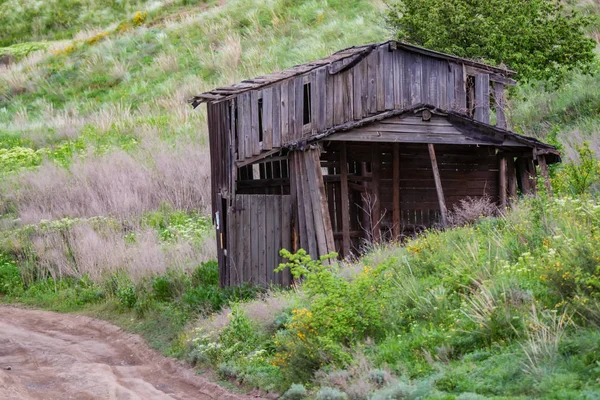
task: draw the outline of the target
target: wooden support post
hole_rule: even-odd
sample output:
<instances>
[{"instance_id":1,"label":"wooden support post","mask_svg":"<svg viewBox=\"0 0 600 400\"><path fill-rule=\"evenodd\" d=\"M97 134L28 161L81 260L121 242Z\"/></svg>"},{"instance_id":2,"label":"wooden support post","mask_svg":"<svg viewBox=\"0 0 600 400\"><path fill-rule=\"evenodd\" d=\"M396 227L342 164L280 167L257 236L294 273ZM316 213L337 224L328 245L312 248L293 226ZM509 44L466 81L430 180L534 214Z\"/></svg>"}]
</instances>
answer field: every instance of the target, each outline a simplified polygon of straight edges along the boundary
<instances>
[{"instance_id":1,"label":"wooden support post","mask_svg":"<svg viewBox=\"0 0 600 400\"><path fill-rule=\"evenodd\" d=\"M517 196L517 184L516 171L514 157L510 156L507 159L507 168L508 190L508 198L509 202L514 201Z\"/></svg>"},{"instance_id":2,"label":"wooden support post","mask_svg":"<svg viewBox=\"0 0 600 400\"><path fill-rule=\"evenodd\" d=\"M527 164L526 162L529 182L530 182L531 192L535 195L537 191L537 174L535 165L533 157L527 159Z\"/></svg>"},{"instance_id":3,"label":"wooden support post","mask_svg":"<svg viewBox=\"0 0 600 400\"><path fill-rule=\"evenodd\" d=\"M441 181L441 179L437 163L435 151L433 144L428 144L429 153L435 182L436 188L440 209L441 216L442 220L442 227L445 228L447 227L447 210L444 196Z\"/></svg>"},{"instance_id":4,"label":"wooden support post","mask_svg":"<svg viewBox=\"0 0 600 400\"><path fill-rule=\"evenodd\" d=\"M530 192L530 188L529 181L527 177L527 173L526 162L524 158L520 157L516 161L516 171L518 186L521 191L522 195L528 195Z\"/></svg>"},{"instance_id":5,"label":"wooden support post","mask_svg":"<svg viewBox=\"0 0 600 400\"><path fill-rule=\"evenodd\" d=\"M395 240L399 239L401 232L401 220L400 197L400 187L399 183L400 179L400 152L398 143L394 143L393 146L393 214L393 236Z\"/></svg>"},{"instance_id":6,"label":"wooden support post","mask_svg":"<svg viewBox=\"0 0 600 400\"><path fill-rule=\"evenodd\" d=\"M348 179L347 149L346 142L342 142L341 146L340 157L341 190L341 212L342 216L341 221L343 238L342 241L342 247L343 257L348 257L350 254L350 217L349 202Z\"/></svg>"},{"instance_id":7,"label":"wooden support post","mask_svg":"<svg viewBox=\"0 0 600 400\"><path fill-rule=\"evenodd\" d=\"M380 143L372 143L372 160L371 164L372 172L372 194L374 198L372 199L373 203L372 212L372 227L373 241L376 243L380 242L381 238L381 203L380 180L381 171L380 152Z\"/></svg>"},{"instance_id":8,"label":"wooden support post","mask_svg":"<svg viewBox=\"0 0 600 400\"><path fill-rule=\"evenodd\" d=\"M544 184L547 190L549 196L552 197L552 189L548 171L547 163L544 155L538 155L537 158Z\"/></svg>"},{"instance_id":9,"label":"wooden support post","mask_svg":"<svg viewBox=\"0 0 600 400\"><path fill-rule=\"evenodd\" d=\"M507 159L504 155L500 157L499 174L499 206L502 211L507 207Z\"/></svg>"},{"instance_id":10,"label":"wooden support post","mask_svg":"<svg viewBox=\"0 0 600 400\"><path fill-rule=\"evenodd\" d=\"M506 114L505 109L504 88L504 84L499 82L494 82L494 97L496 113L496 126L502 129L506 129Z\"/></svg>"}]
</instances>

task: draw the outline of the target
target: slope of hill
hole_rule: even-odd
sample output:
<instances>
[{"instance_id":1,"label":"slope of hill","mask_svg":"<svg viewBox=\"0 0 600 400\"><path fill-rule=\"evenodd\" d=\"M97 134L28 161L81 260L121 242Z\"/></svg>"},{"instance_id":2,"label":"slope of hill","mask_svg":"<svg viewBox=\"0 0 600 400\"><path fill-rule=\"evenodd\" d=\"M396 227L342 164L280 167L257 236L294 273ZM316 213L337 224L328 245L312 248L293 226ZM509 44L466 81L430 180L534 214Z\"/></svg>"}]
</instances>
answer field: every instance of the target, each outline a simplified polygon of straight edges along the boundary
<instances>
[{"instance_id":1,"label":"slope of hill","mask_svg":"<svg viewBox=\"0 0 600 400\"><path fill-rule=\"evenodd\" d=\"M383 40L391 35L384 23L385 4L378 0L343 1L235 0L220 3L184 0L165 2L110 2L55 0L56 7L90 10L62 24L43 7L35 11L40 25L24 27L18 23L34 3L25 1L23 9L8 1L0 3L0 10L12 7L14 24L1 38L5 46L26 40L50 40L0 73L0 298L65 311L77 310L110 318L129 329L143 334L152 346L216 370L221 378L268 391L284 391L293 383L304 383L318 399L373 399L597 398L599 338L596 332L599 319L598 286L598 204L591 199L530 199L505 216L447 232L430 232L401 247L396 244L374 248L364 259L333 271L305 260L317 273L307 275L305 286L260 297L255 288L218 289L212 226L208 215L209 199L208 152L204 110L193 111L184 101L201 91L315 59L347 46ZM574 71L572 81L558 90L546 90L540 83L516 89L510 102L513 129L549 140L562 146L567 160L578 160L577 146L586 141L599 151L600 72L585 77ZM304 398L303 387L293 386L287 398ZM597 12L595 2L579 2L589 12ZM313 282L317 277L327 284L325 293ZM195 330L190 322L201 316Z\"/></svg>"}]
</instances>

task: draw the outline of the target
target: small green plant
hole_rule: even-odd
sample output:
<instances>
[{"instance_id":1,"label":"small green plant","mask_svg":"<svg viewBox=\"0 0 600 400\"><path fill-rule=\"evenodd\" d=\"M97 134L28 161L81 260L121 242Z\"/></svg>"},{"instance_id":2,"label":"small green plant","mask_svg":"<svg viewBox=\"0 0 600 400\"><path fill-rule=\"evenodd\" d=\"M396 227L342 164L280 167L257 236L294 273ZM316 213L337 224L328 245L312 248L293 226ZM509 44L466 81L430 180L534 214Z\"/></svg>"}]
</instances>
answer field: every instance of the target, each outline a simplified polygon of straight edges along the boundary
<instances>
[{"instance_id":1,"label":"small green plant","mask_svg":"<svg viewBox=\"0 0 600 400\"><path fill-rule=\"evenodd\" d=\"M18 295L23 292L24 288L21 273L17 265L6 257L0 254L0 295Z\"/></svg>"},{"instance_id":2,"label":"small green plant","mask_svg":"<svg viewBox=\"0 0 600 400\"><path fill-rule=\"evenodd\" d=\"M593 152L590 148L588 143L584 142L581 146L576 147L579 160L565 163L559 166L552 178L552 186L559 195L576 196L580 196L586 194L592 194L599 190L600 178L600 163Z\"/></svg>"},{"instance_id":3,"label":"small green plant","mask_svg":"<svg viewBox=\"0 0 600 400\"><path fill-rule=\"evenodd\" d=\"M316 399L319 400L347 400L348 398L347 394L346 394L335 388L327 387L323 387L317 392Z\"/></svg>"},{"instance_id":4,"label":"small green plant","mask_svg":"<svg viewBox=\"0 0 600 400\"><path fill-rule=\"evenodd\" d=\"M120 305L125 308L132 309L136 304L138 299L134 285L130 283L127 283L120 285L117 291L116 295L118 299Z\"/></svg>"},{"instance_id":5,"label":"small green plant","mask_svg":"<svg viewBox=\"0 0 600 400\"><path fill-rule=\"evenodd\" d=\"M307 392L306 388L301 384L292 384L290 387L284 394L281 398L283 400L302 400L306 398L308 393Z\"/></svg>"}]
</instances>

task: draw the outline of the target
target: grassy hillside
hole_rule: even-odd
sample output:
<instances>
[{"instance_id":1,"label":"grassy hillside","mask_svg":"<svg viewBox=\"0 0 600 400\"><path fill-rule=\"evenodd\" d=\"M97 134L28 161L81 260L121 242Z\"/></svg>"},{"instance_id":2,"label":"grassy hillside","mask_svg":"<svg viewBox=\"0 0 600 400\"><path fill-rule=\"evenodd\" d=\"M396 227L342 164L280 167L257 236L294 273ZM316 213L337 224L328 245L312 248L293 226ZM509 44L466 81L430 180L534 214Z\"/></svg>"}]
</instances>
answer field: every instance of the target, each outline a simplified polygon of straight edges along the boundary
<instances>
[{"instance_id":1,"label":"grassy hillside","mask_svg":"<svg viewBox=\"0 0 600 400\"><path fill-rule=\"evenodd\" d=\"M154 347L216 372L222 380L281 393L293 385L285 398L350 399L454 399L515 398L593 399L598 397L600 338L598 202L592 199L600 178L600 167L592 153L577 150L584 141L599 155L600 70L586 77L573 70L571 81L556 91L539 83L515 89L510 100L511 123L514 130L561 145L568 162L551 172L559 199L531 198L506 215L445 232L428 232L408 243L376 246L361 260L330 268L296 255L292 268L305 275L304 285L289 291L273 290L266 293L247 287L225 290L218 288L214 237L209 214L209 175L205 110L192 110L184 100L202 91L318 58L344 47L383 40L392 35L384 29L384 1L248 0L215 1L116 2L54 0L49 8L34 2L0 1L0 22L11 20L0 41L18 61L0 71L0 298L63 311L80 311L112 319L131 330L142 333ZM596 2L570 2L589 14L598 12Z\"/></svg>"}]
</instances>

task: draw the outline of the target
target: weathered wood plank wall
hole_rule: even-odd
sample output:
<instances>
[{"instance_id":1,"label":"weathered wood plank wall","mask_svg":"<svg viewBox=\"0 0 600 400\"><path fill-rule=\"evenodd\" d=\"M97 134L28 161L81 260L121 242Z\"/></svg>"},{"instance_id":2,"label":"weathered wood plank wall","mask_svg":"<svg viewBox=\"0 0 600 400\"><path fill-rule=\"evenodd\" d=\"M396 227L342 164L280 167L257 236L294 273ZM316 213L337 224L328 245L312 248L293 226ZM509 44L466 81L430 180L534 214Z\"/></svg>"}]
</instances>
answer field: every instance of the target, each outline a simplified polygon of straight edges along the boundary
<instances>
[{"instance_id":1,"label":"weathered wood plank wall","mask_svg":"<svg viewBox=\"0 0 600 400\"><path fill-rule=\"evenodd\" d=\"M238 160L242 161L268 150L301 141L327 129L351 121L356 121L377 113L397 109L402 109L421 103L431 104L442 109L468 113L465 83L466 68L461 64L399 49L390 51L389 46L380 46L355 65L345 69L350 59L341 60L311 71L304 75L291 78L261 89L243 93L237 96L238 140L236 147ZM476 77L476 98L470 101L476 105L475 112L476 119L489 123L490 74L479 73ZM501 84L495 87L496 98L502 95L504 88ZM307 120L304 111L305 104L309 107ZM259 124L263 129L263 134L257 134ZM258 113L260 101L262 113ZM470 68L470 73L476 73Z\"/></svg>"},{"instance_id":2,"label":"weathered wood plank wall","mask_svg":"<svg viewBox=\"0 0 600 400\"><path fill-rule=\"evenodd\" d=\"M292 199L290 195L253 195L237 194L232 211L229 215L228 228L232 235L228 248L228 266L227 271L221 283L227 286L235 286L246 282L258 285L278 284L288 286L291 282L291 276L288 269L278 273L274 271L283 260L279 254L281 248L293 250L292 235Z\"/></svg>"}]
</instances>

